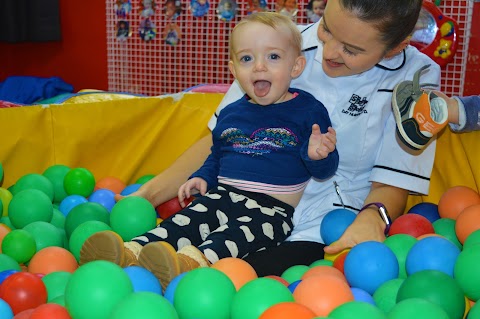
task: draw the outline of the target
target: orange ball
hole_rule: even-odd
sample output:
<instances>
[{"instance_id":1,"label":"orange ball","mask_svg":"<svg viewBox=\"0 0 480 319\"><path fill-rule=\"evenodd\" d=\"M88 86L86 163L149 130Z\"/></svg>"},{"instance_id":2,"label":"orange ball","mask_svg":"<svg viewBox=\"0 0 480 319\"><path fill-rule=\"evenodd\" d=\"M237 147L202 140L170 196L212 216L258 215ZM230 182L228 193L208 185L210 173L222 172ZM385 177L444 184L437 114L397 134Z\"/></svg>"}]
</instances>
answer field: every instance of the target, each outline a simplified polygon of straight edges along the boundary
<instances>
[{"instance_id":1,"label":"orange ball","mask_svg":"<svg viewBox=\"0 0 480 319\"><path fill-rule=\"evenodd\" d=\"M211 268L214 268L222 272L228 276L233 283L237 291L245 284L250 281L258 278L257 274L253 267L247 262L243 259L231 257L227 257L219 260L212 265Z\"/></svg>"},{"instance_id":2,"label":"orange ball","mask_svg":"<svg viewBox=\"0 0 480 319\"><path fill-rule=\"evenodd\" d=\"M457 186L450 188L444 192L440 199L438 204L438 208L439 214L441 218L448 218L456 220L459 214L466 208L473 205L480 204L480 195L474 190L466 186Z\"/></svg>"},{"instance_id":3,"label":"orange ball","mask_svg":"<svg viewBox=\"0 0 480 319\"><path fill-rule=\"evenodd\" d=\"M468 207L463 210L458 216L455 223L455 232L459 241L463 245L467 237L472 233L480 228L480 204L476 204Z\"/></svg>"},{"instance_id":4,"label":"orange ball","mask_svg":"<svg viewBox=\"0 0 480 319\"><path fill-rule=\"evenodd\" d=\"M334 260L333 267L337 269L343 274L344 274L344 265L346 257L348 253L349 252L345 252L341 254Z\"/></svg>"},{"instance_id":5,"label":"orange ball","mask_svg":"<svg viewBox=\"0 0 480 319\"><path fill-rule=\"evenodd\" d=\"M46 275L52 272L60 271L64 271L72 273L78 268L78 264L76 259L72 253L64 248L55 246L51 246L42 249L35 254L30 261L28 267L28 271L31 273L35 273L42 274Z\"/></svg>"},{"instance_id":6,"label":"orange ball","mask_svg":"<svg viewBox=\"0 0 480 319\"><path fill-rule=\"evenodd\" d=\"M30 319L71 319L71 317L68 312L66 308L60 305L53 303L47 303L49 304L45 304L41 305L34 309L34 310L31 314Z\"/></svg>"},{"instance_id":7,"label":"orange ball","mask_svg":"<svg viewBox=\"0 0 480 319\"><path fill-rule=\"evenodd\" d=\"M300 278L303 280L312 276L330 275L338 278L345 282L346 282L346 279L343 273L338 269L332 266L328 266L324 265L322 266L317 266L313 267L304 273L302 277Z\"/></svg>"},{"instance_id":8,"label":"orange ball","mask_svg":"<svg viewBox=\"0 0 480 319\"><path fill-rule=\"evenodd\" d=\"M34 309L29 309L22 311L15 315L13 319L31 319L31 314L33 313Z\"/></svg>"},{"instance_id":9,"label":"orange ball","mask_svg":"<svg viewBox=\"0 0 480 319\"><path fill-rule=\"evenodd\" d=\"M1 247L3 239L11 230L8 226L4 224L0 224L0 253L2 253L2 251Z\"/></svg>"},{"instance_id":10,"label":"orange ball","mask_svg":"<svg viewBox=\"0 0 480 319\"><path fill-rule=\"evenodd\" d=\"M262 314L258 319L310 319L315 318L315 313L307 307L303 305L293 302L283 302L274 305L270 307L265 311Z\"/></svg>"},{"instance_id":11,"label":"orange ball","mask_svg":"<svg viewBox=\"0 0 480 319\"><path fill-rule=\"evenodd\" d=\"M320 275L316 276L313 276L303 279L297 286L293 293L294 299L297 303L301 304L312 310L316 316L327 316L335 308L347 302L355 300L353 294L348 284L335 276L329 275Z\"/></svg>"},{"instance_id":12,"label":"orange ball","mask_svg":"<svg viewBox=\"0 0 480 319\"><path fill-rule=\"evenodd\" d=\"M116 194L119 194L125 189L126 185L124 182L119 179L115 177L108 176L98 180L95 186L95 190L102 189L108 189L112 191Z\"/></svg>"}]
</instances>

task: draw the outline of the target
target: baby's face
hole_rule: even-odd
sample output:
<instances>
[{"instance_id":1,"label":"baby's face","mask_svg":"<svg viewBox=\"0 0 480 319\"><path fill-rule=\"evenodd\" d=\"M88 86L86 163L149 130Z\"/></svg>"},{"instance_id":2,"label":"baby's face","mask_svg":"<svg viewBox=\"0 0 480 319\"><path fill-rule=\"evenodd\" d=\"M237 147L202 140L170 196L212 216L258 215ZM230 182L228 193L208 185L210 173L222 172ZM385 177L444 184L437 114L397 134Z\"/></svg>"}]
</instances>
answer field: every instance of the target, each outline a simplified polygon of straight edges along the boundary
<instances>
[{"instance_id":1,"label":"baby's face","mask_svg":"<svg viewBox=\"0 0 480 319\"><path fill-rule=\"evenodd\" d=\"M312 9L315 14L319 16L323 16L323 15L325 8L325 2L321 0L317 0L312 3Z\"/></svg>"}]
</instances>

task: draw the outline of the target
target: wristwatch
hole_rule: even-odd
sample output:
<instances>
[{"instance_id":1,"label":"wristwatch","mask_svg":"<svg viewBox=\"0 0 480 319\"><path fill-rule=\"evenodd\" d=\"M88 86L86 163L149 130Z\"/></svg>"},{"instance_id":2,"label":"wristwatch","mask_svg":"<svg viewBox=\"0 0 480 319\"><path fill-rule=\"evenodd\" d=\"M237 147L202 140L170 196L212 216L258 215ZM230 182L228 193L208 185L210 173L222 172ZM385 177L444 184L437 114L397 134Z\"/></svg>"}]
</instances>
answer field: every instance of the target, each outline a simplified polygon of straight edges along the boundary
<instances>
[{"instance_id":1,"label":"wristwatch","mask_svg":"<svg viewBox=\"0 0 480 319\"><path fill-rule=\"evenodd\" d=\"M380 215L381 219L385 222L386 226L384 232L385 235L387 235L390 229L392 222L392 221L385 206L381 203L377 202L373 202L367 204L360 209L359 213L361 212L372 205L377 207L379 215Z\"/></svg>"}]
</instances>

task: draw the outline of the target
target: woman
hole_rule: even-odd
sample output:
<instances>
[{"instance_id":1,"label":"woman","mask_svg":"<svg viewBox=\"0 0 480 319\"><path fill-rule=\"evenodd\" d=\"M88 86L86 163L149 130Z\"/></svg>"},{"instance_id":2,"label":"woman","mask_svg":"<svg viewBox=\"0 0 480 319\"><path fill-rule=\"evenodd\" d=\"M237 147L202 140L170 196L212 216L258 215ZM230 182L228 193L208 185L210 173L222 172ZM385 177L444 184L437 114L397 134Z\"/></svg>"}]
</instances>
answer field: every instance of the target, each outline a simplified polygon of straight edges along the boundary
<instances>
[{"instance_id":1,"label":"woman","mask_svg":"<svg viewBox=\"0 0 480 319\"><path fill-rule=\"evenodd\" d=\"M294 214L294 229L287 241L276 247L251 254L245 258L256 269L259 276L279 274L291 266L299 264L308 264L323 257L324 252L334 254L362 242L371 240L383 241L390 222L384 211L385 207L392 220L403 213L409 192L427 193L435 152L435 139L421 153L408 150L396 139L395 124L391 109L391 99L394 86L399 82L412 79L415 72L424 65L431 64L429 70L422 75L422 82L438 84L440 79L440 68L428 57L409 45L410 35L416 23L422 4L422 0L328 0L322 20L312 25L301 27L303 39L303 51L308 64L301 76L292 82L292 86L307 91L323 103L329 112L333 127L337 132L337 147L340 159L339 169L332 178L319 181L311 180ZM143 196L156 206L175 196L179 187L203 162L209 153L212 139L209 135L200 140L182 155L172 166L141 187L134 195ZM341 206L360 213L338 241L326 247L320 235L320 225L324 215ZM216 112L243 95L237 83L233 83ZM211 129L216 125L215 115L208 124Z\"/></svg>"}]
</instances>

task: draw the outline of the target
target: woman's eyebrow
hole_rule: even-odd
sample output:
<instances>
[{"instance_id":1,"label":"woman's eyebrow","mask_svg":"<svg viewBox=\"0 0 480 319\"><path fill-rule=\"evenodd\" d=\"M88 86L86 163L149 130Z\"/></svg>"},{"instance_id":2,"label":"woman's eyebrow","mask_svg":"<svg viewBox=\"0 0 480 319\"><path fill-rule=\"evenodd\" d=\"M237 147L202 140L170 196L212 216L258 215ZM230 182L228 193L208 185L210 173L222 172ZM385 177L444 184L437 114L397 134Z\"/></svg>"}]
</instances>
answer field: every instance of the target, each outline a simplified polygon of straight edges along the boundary
<instances>
[{"instance_id":1,"label":"woman's eyebrow","mask_svg":"<svg viewBox=\"0 0 480 319\"><path fill-rule=\"evenodd\" d=\"M343 42L340 42L346 46L350 47L361 52L365 52L366 51L365 49L352 44L341 41ZM326 29L329 30L326 20L325 15L321 18L323 19L323 23Z\"/></svg>"}]
</instances>

